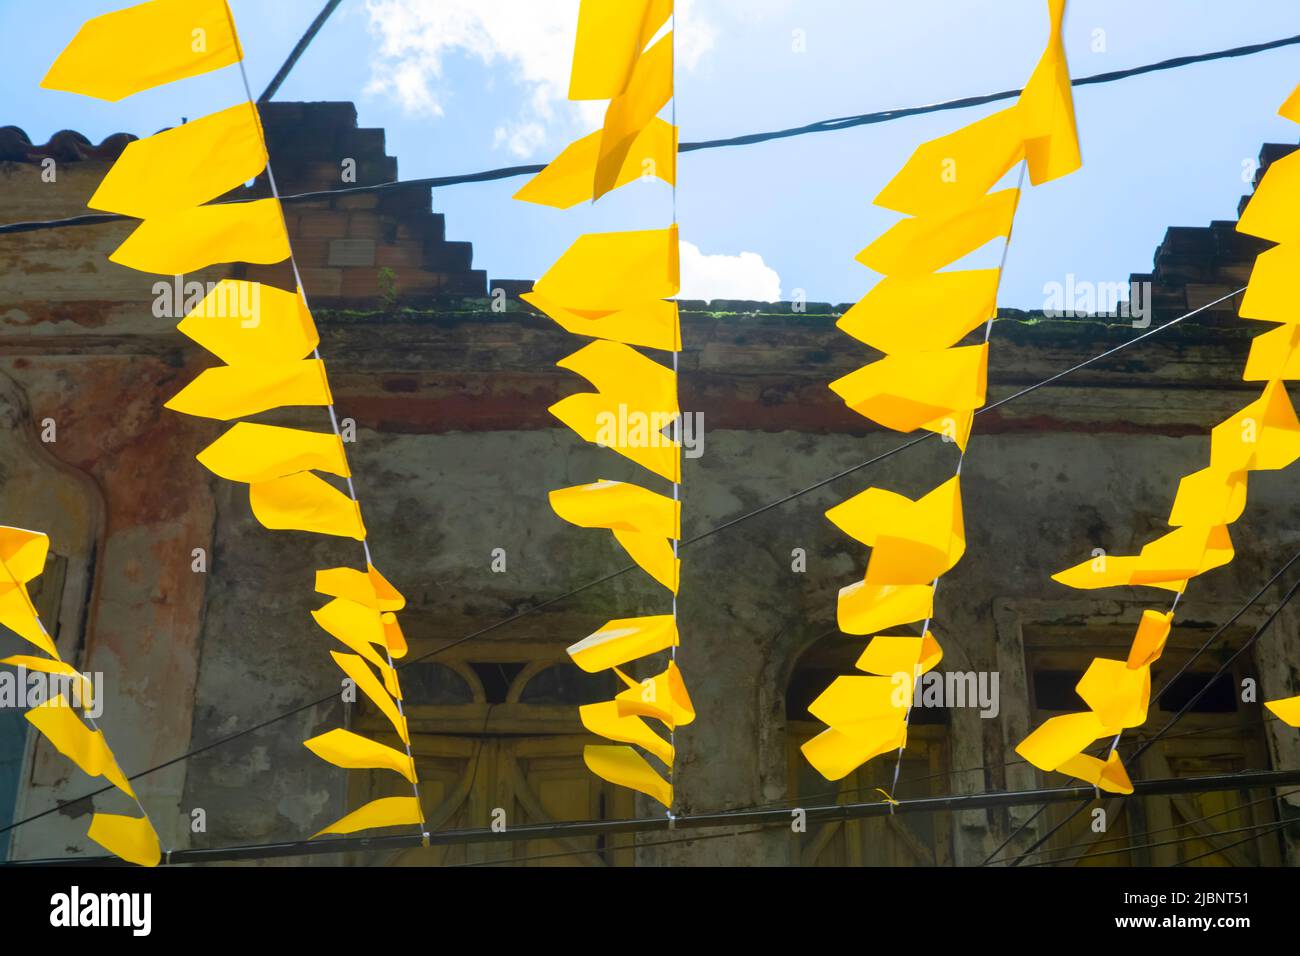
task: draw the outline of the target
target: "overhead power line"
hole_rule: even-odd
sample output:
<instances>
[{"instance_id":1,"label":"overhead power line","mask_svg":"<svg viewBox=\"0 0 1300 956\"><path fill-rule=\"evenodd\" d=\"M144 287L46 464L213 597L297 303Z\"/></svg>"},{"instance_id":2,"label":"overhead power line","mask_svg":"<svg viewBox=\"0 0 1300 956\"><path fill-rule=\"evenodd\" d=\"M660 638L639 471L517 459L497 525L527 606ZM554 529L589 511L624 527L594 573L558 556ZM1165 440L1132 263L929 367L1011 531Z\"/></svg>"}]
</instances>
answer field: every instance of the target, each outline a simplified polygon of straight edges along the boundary
<instances>
[{"instance_id":1,"label":"overhead power line","mask_svg":"<svg viewBox=\"0 0 1300 956\"><path fill-rule=\"evenodd\" d=\"M697 543L775 508L781 506L935 437L934 432L903 443L834 475L732 519L683 541L682 548ZM419 656L403 661L398 670L429 659L479 638L636 569L637 565L629 564L561 594L494 622ZM1244 287L1152 329L976 411L976 415L1001 407L1169 329L1201 312L1244 292ZM278 722L337 699L337 691L332 692L303 704L132 775L129 779L136 780L254 733ZM109 785L56 805L0 828L0 835L46 816L114 789Z\"/></svg>"},{"instance_id":2,"label":"overhead power line","mask_svg":"<svg viewBox=\"0 0 1300 956\"><path fill-rule=\"evenodd\" d=\"M278 90L307 48L343 0L329 0L324 7L292 50L288 58L277 72L270 83L257 100L258 104L269 102Z\"/></svg>"},{"instance_id":3,"label":"overhead power line","mask_svg":"<svg viewBox=\"0 0 1300 956\"><path fill-rule=\"evenodd\" d=\"M428 846L443 846L611 836L621 834L743 827L789 826L798 817L807 823L843 821L912 813L946 813L1049 802L1066 802L1091 795L1092 785L1015 791L998 791L901 800L893 804L880 802L722 811L665 818L661 816L620 820L593 820L529 824L498 831L489 827L433 832L426 839L419 834L361 837L344 837L206 849L176 850L163 859L164 865L230 862L340 853L377 853ZM1203 793L1300 784L1300 769L1276 771L1258 771L1135 782L1135 797L1190 793ZM130 865L113 856L10 861L5 866L111 866Z\"/></svg>"},{"instance_id":4,"label":"overhead power line","mask_svg":"<svg viewBox=\"0 0 1300 956\"><path fill-rule=\"evenodd\" d=\"M819 121L801 126L679 144L679 153L752 145L807 135L840 131L857 127L884 123L915 116L968 108L1016 98L1024 91L1018 89L960 98L926 105L885 110ZM536 174L545 168L545 164L527 164L485 170L472 173L405 180L280 196L281 202L308 202L325 200L340 196L409 188L439 188L495 181ZM1270 41L1168 59L1127 69L1106 72L1073 79L1072 84L1077 87L1107 84L1135 77L1223 59L1244 57L1300 44L1300 34ZM127 220L131 218L115 214L88 214L60 219L0 224L0 235L93 225ZM259 102L264 102L278 84L274 82ZM280 71L287 74L292 62ZM251 201L239 199L227 202Z\"/></svg>"}]
</instances>

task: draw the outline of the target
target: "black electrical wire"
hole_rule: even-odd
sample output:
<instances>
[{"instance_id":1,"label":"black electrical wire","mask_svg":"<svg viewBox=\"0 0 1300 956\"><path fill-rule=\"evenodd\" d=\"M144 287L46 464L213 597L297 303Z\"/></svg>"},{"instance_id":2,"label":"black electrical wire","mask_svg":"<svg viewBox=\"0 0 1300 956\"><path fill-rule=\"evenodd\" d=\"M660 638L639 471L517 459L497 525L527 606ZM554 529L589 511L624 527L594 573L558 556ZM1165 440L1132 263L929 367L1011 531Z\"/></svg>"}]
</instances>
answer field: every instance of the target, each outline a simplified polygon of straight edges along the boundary
<instances>
[{"instance_id":1,"label":"black electrical wire","mask_svg":"<svg viewBox=\"0 0 1300 956\"><path fill-rule=\"evenodd\" d=\"M288 58L277 72L257 101L259 105L270 101L285 80L307 48L343 0L329 0L324 7L292 50Z\"/></svg>"},{"instance_id":2,"label":"black electrical wire","mask_svg":"<svg viewBox=\"0 0 1300 956\"><path fill-rule=\"evenodd\" d=\"M883 123L914 116L967 108L1016 98L1023 90L1008 90L913 107L899 108L825 120L790 128L679 144L679 153L758 144L811 134L840 131L861 126ZM545 164L527 164L480 171L474 173L407 180L280 196L282 202L310 202L344 195L369 193L401 188L437 188L494 181L535 174L545 168ZM1270 41L1168 59L1132 68L1101 73L1071 80L1072 85L1078 87L1106 84L1134 77L1223 59L1243 57L1300 44L1300 34ZM90 214L54 220L19 222L0 225L0 235L91 225L125 220L129 217L112 214Z\"/></svg>"}]
</instances>

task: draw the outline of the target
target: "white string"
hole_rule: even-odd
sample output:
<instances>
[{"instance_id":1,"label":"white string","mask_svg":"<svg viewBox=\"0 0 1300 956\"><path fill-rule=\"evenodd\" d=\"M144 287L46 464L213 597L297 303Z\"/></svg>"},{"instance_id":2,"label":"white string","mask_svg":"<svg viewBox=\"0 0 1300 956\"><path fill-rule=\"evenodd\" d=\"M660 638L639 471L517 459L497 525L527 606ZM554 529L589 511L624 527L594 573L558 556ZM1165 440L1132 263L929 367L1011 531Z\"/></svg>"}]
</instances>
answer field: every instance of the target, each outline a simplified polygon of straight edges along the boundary
<instances>
[{"instance_id":1,"label":"white string","mask_svg":"<svg viewBox=\"0 0 1300 956\"><path fill-rule=\"evenodd\" d=\"M289 236L289 231L272 166L269 148L260 120L260 109L253 97L244 61L241 57L238 63L245 91L250 103L259 114L259 132L267 159L266 169L270 190L280 212L287 242L290 250L289 259L298 294L310 313L310 307ZM417 775L408 731L404 743L413 778L411 783L420 818L424 820ZM331 392L331 401L327 408L332 428L341 445L343 440ZM348 493L360 516L360 507L352 476L345 478ZM368 571L374 565L368 542L364 537L361 542ZM384 649L388 667L398 681L390 649L385 641ZM400 695L395 695L395 704L402 722L406 723L402 699ZM232 14L227 6L232 34L237 34ZM318 345L313 351L313 357L318 361L323 361ZM421 822L420 829L423 837L428 838L429 832L425 824Z\"/></svg>"},{"instance_id":2,"label":"white string","mask_svg":"<svg viewBox=\"0 0 1300 956\"><path fill-rule=\"evenodd\" d=\"M676 349L672 353L672 364L674 388L678 414L673 424L672 439L676 446L678 465L678 480L673 482L673 499L678 518L677 535L672 542L674 560L675 580L679 591L681 584L681 578L679 558L681 530L680 514L683 419L684 413L680 406L679 355L683 346L680 323L680 315L677 315ZM670 24L671 37L671 65L673 80L673 96L671 106L672 126L677 129L677 93L675 83L676 15L675 3ZM675 804L676 790L675 770L676 760L676 703L670 699L669 704L673 718L670 730L670 746L673 758L669 768L669 779L673 789ZM681 638L678 629L678 598L675 590L672 596L672 612L674 629L677 633L677 639L670 649L670 660L675 667L677 660L677 646ZM677 155L673 154L672 225L678 226L677 207L677 188L678 172ZM671 805L666 811L670 826L675 819Z\"/></svg>"}]
</instances>

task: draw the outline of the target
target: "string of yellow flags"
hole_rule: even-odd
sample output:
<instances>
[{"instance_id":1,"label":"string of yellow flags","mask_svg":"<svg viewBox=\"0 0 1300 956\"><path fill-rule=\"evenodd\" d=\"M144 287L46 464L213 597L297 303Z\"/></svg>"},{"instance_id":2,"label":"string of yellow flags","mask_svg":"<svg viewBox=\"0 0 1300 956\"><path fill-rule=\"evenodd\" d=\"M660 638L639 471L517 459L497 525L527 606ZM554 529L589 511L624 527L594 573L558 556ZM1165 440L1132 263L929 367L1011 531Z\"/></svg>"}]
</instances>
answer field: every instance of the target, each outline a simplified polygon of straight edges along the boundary
<instances>
[{"instance_id":1,"label":"string of yellow flags","mask_svg":"<svg viewBox=\"0 0 1300 956\"><path fill-rule=\"evenodd\" d=\"M202 372L165 405L180 413L228 422L291 405L328 408L333 432L319 432L239 421L196 457L211 473L248 486L251 513L264 527L350 538L362 542L366 568L329 568L316 572L315 591L332 599L312 614L318 625L348 650L329 652L345 676L391 723L402 750L338 727L304 743L314 754L340 768L392 771L409 781L413 795L376 798L320 832L341 833L394 825L425 826L400 685L393 660L406 654L406 645L396 614L406 601L373 564L314 324L294 259L279 197L234 204L207 204L266 172L275 187L258 110L249 97L236 105L130 144L89 201L89 207L141 219L141 225L109 256L112 262L146 273L177 275L225 263L271 264L291 261L296 290L223 279L179 324L177 329L225 363ZM236 64L243 70L243 55L232 15L225 0L154 0L88 20L51 67L41 86L114 101L138 92ZM317 473L332 475L346 482L347 494ZM252 314L240 304L258 302Z\"/></svg>"},{"instance_id":2,"label":"string of yellow flags","mask_svg":"<svg viewBox=\"0 0 1300 956\"><path fill-rule=\"evenodd\" d=\"M1300 378L1300 308L1295 304L1300 267L1300 153L1271 163L1237 226L1238 231L1278 244L1257 257L1239 312L1240 318L1275 323L1273 329L1253 338L1242 379L1265 383L1260 397L1212 428L1209 466L1181 478L1167 522L1172 531L1145 545L1136 556L1098 555L1052 577L1072 588L1091 589L1128 585L1156 587L1182 596L1192 578L1229 563L1235 554L1228 528L1245 512L1249 472L1286 469L1300 457L1300 425L1284 382ZM1126 660L1095 658L1075 688L1089 710L1048 719L1017 746L1017 753L1038 768L1084 779L1109 792L1132 793L1132 784L1113 747L1105 761L1082 752L1096 741L1145 724L1150 700L1150 666L1160 658L1172 626L1174 610L1163 613L1145 609ZM1265 702L1265 706L1288 725L1300 728L1300 696ZM1300 86L1278 111L1284 117L1300 124Z\"/></svg>"},{"instance_id":3,"label":"string of yellow flags","mask_svg":"<svg viewBox=\"0 0 1300 956\"><path fill-rule=\"evenodd\" d=\"M857 261L883 275L882 280L838 321L839 328L885 356L830 384L853 411L900 433L925 428L957 444L961 454L953 476L917 500L875 486L827 511L827 518L852 538L872 548L864 579L840 590L837 608L838 627L847 634L872 637L854 666L865 675L840 676L808 707L811 714L829 726L801 747L806 758L826 779L838 781L875 756L905 748L915 680L941 662L942 649L930 629L938 580L961 559L966 546L959 478L974 414L985 402L989 336L996 315L1001 269L943 270L999 237L1009 244L1020 188L990 192L1015 165L1024 161L1032 184L1040 185L1071 173L1081 165L1069 75L1062 38L1066 0L1049 0L1049 42L1016 104L918 147L902 169L876 198L874 203L907 216L857 255ZM893 628L920 622L921 636L884 633ZM981 344L959 345L982 325L985 332Z\"/></svg>"},{"instance_id":4,"label":"string of yellow flags","mask_svg":"<svg viewBox=\"0 0 1300 956\"><path fill-rule=\"evenodd\" d=\"M102 777L135 802L142 816L94 812L87 836L123 860L143 866L155 866L161 861L161 849L156 829L100 730L88 711L95 706L93 684L63 659L41 621L27 588L45 569L49 547L48 535L13 527L0 527L0 623L43 652L43 656L13 655L0 660L0 664L50 674L66 682L67 694L61 692L25 712L25 719L61 753L89 775ZM86 721L77 715L78 708L86 713Z\"/></svg>"},{"instance_id":5,"label":"string of yellow flags","mask_svg":"<svg viewBox=\"0 0 1300 956\"><path fill-rule=\"evenodd\" d=\"M584 762L593 773L611 783L643 792L672 810L676 728L694 719L694 710L677 664L681 457L677 362L681 341L676 295L681 285L676 223L666 229L590 234L579 237L523 298L570 333L593 340L557 364L589 381L595 390L569 395L548 410L584 440L610 449L672 484L672 498L634 483L604 480L553 491L548 498L555 513L578 527L609 530L638 566L673 596L671 613L615 619L567 649L575 664L591 674L612 670L626 688L613 699L579 708L585 728L614 744L584 746ZM673 0L581 0L569 93L570 100L609 100L601 128L571 144L514 196L519 200L566 209L638 180L662 180L675 188L678 129L658 116L673 98ZM634 676L628 666L669 650L668 666L654 675ZM673 353L672 369L643 354L637 347ZM666 740L648 721L656 721L670 732ZM642 752L657 760L668 772L663 776ZM633 428L609 428L615 422L635 423Z\"/></svg>"}]
</instances>

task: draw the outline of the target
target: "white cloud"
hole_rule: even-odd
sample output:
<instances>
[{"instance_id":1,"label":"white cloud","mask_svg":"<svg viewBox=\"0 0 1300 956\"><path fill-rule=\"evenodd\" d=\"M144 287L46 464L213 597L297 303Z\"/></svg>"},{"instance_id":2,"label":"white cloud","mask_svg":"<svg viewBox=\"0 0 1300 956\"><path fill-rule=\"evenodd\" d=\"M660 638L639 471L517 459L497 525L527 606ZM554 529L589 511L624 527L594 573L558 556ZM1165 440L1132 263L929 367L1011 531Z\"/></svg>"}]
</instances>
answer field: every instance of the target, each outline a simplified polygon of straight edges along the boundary
<instances>
[{"instance_id":1,"label":"white cloud","mask_svg":"<svg viewBox=\"0 0 1300 956\"><path fill-rule=\"evenodd\" d=\"M442 86L444 57L458 52L475 58L490 68L505 63L525 98L518 116L501 122L494 134L494 143L521 157L533 156L547 143L548 128L563 124L556 141L573 137L579 124L585 129L595 128L603 115L603 103L568 104L566 98L576 30L578 0L366 0L370 31L380 42L367 92L393 96L409 112L438 117L444 115L447 92ZM713 46L718 33L712 24L695 13L695 0L679 0L678 67L690 71ZM556 124L556 103L571 105L573 120Z\"/></svg>"},{"instance_id":2,"label":"white cloud","mask_svg":"<svg viewBox=\"0 0 1300 956\"><path fill-rule=\"evenodd\" d=\"M695 244L681 240L681 299L717 300L722 299L774 302L781 300L781 280L779 274L765 263L760 254L746 251L736 255L705 255Z\"/></svg>"}]
</instances>

